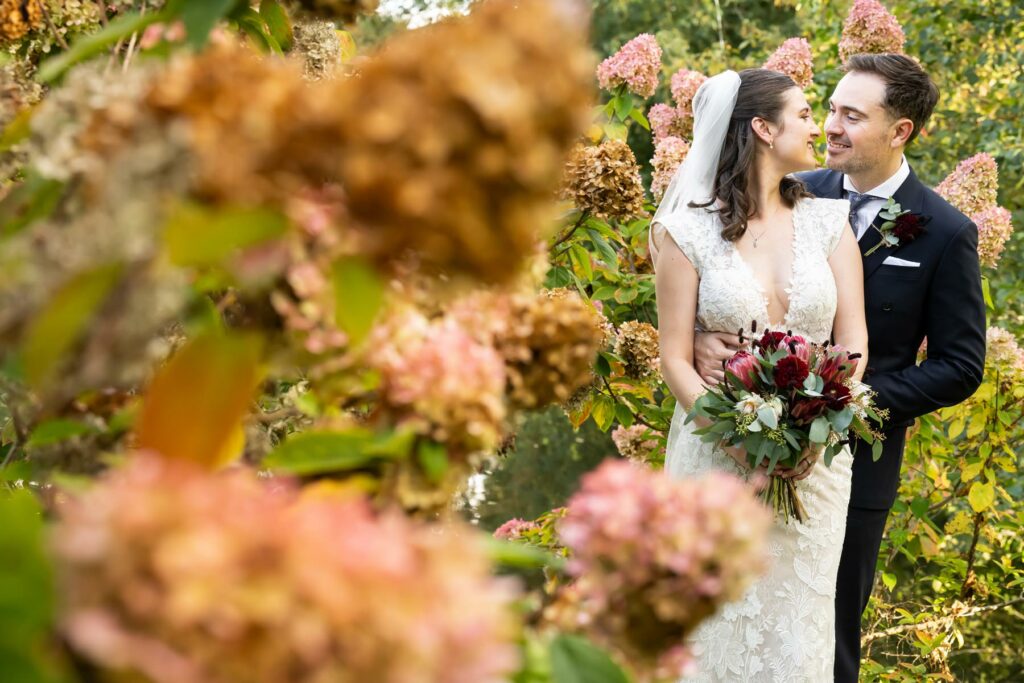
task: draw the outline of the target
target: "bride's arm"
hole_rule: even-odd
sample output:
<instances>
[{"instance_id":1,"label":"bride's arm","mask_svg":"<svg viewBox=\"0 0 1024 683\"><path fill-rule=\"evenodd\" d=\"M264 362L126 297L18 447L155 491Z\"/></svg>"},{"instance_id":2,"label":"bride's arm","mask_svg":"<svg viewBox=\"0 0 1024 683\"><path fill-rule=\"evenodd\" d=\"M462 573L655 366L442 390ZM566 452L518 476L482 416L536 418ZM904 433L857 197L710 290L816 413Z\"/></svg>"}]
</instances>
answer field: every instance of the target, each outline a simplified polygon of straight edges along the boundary
<instances>
[{"instance_id":1,"label":"bride's arm","mask_svg":"<svg viewBox=\"0 0 1024 683\"><path fill-rule=\"evenodd\" d=\"M852 351L861 353L854 379L861 380L867 366L868 354L868 337L865 313L863 267L861 254L852 230L848 222L844 228L838 245L829 258L829 262L838 289L838 305L833 328L833 336L837 343Z\"/></svg>"},{"instance_id":2,"label":"bride's arm","mask_svg":"<svg viewBox=\"0 0 1024 683\"><path fill-rule=\"evenodd\" d=\"M655 271L656 298L658 311L660 350L662 374L669 388L678 401L689 411L704 389L704 383L693 366L694 346L694 336L699 280L698 273L673 239L664 239L659 246Z\"/></svg>"}]
</instances>

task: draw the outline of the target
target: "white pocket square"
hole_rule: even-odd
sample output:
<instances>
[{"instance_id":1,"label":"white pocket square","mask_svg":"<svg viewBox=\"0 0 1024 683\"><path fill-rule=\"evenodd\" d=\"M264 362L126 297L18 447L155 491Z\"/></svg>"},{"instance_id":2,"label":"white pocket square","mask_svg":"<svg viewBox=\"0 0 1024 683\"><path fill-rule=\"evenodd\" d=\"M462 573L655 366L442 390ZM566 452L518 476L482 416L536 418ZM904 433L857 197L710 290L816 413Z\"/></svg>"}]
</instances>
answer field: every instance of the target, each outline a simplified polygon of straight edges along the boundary
<instances>
[{"instance_id":1,"label":"white pocket square","mask_svg":"<svg viewBox=\"0 0 1024 683\"><path fill-rule=\"evenodd\" d=\"M920 263L901 259L893 256L889 256L883 261L883 265L888 265L904 267L911 267L915 268L920 267Z\"/></svg>"}]
</instances>

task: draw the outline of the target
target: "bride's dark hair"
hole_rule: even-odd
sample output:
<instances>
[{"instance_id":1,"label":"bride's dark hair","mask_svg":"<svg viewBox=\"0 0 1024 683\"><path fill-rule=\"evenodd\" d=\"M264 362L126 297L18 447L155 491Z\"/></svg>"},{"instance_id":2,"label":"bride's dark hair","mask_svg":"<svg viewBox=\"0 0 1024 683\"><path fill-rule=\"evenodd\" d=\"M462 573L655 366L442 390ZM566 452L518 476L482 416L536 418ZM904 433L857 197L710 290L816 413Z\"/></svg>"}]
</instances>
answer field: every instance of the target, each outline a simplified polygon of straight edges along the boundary
<instances>
[{"instance_id":1,"label":"bride's dark hair","mask_svg":"<svg viewBox=\"0 0 1024 683\"><path fill-rule=\"evenodd\" d=\"M729 241L737 241L746 232L748 218L757 213L756 201L749 191L750 175L755 172L754 163L757 138L751 124L753 117L761 118L781 126L785 102L784 93L797 85L790 77L781 73L764 69L755 68L741 71L736 103L728 127L715 177L712 196L709 202L702 204L690 203L691 207L706 208L720 201L722 206L712 210L718 212L723 225L722 237ZM812 196L800 181L787 176L780 182L780 191L785 204L792 208L800 198Z\"/></svg>"}]
</instances>

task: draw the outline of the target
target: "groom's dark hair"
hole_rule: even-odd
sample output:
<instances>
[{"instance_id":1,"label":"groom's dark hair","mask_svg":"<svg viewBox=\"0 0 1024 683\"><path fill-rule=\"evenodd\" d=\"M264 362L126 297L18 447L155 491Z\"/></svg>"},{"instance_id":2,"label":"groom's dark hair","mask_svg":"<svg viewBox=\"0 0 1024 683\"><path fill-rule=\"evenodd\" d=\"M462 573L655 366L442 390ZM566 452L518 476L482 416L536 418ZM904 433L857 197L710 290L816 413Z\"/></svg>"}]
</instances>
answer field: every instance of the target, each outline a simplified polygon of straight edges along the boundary
<instances>
[{"instance_id":1,"label":"groom's dark hair","mask_svg":"<svg viewBox=\"0 0 1024 683\"><path fill-rule=\"evenodd\" d=\"M873 74L882 79L886 86L883 107L895 118L906 118L912 121L914 127L907 141L908 145L916 138L931 115L938 101L939 93L938 89L927 73L918 63L905 55L890 53L884 54L861 54L850 57L844 65L844 71Z\"/></svg>"}]
</instances>

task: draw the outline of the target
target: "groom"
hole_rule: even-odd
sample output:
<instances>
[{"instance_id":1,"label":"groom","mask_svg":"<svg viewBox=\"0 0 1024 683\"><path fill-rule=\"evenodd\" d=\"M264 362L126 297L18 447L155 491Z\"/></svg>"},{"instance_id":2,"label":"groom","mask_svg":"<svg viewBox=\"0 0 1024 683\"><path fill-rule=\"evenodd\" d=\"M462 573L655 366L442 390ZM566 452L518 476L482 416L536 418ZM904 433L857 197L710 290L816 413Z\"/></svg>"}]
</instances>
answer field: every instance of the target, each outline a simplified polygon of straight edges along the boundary
<instances>
[{"instance_id":1,"label":"groom","mask_svg":"<svg viewBox=\"0 0 1024 683\"><path fill-rule=\"evenodd\" d=\"M978 229L970 220L919 181L904 158L905 148L915 139L930 116L938 98L937 88L918 64L904 55L880 54L852 56L830 100L826 127L828 169L798 174L815 196L850 200L852 229L856 232L863 257L869 354L865 380L877 393L876 403L889 411L882 457L873 462L868 444L855 443L852 490L837 586L835 682L856 683L860 664L860 621L872 589L876 564L887 516L896 496L907 427L919 416L967 399L982 381L986 345L985 312L977 250ZM700 334L694 346L698 370L707 381L720 376L721 362L737 348L735 335ZM885 222L877 216L890 196L907 212L897 244L875 248L884 237L875 227ZM927 360L916 365L917 351L927 336ZM922 223L925 231L914 236Z\"/></svg>"}]
</instances>

